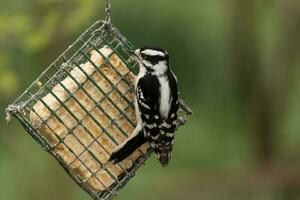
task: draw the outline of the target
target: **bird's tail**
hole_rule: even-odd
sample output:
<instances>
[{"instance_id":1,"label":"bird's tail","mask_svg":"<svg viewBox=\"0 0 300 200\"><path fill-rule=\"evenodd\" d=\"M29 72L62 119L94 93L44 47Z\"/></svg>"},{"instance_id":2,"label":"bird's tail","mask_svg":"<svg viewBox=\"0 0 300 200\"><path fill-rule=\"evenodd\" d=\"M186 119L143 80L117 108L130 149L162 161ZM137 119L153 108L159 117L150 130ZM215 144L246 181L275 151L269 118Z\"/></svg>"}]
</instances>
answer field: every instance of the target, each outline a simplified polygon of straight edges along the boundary
<instances>
[{"instance_id":1,"label":"bird's tail","mask_svg":"<svg viewBox=\"0 0 300 200\"><path fill-rule=\"evenodd\" d=\"M171 159L172 153L172 146L165 146L162 148L155 148L154 150L157 158L163 167L167 166L169 163Z\"/></svg>"},{"instance_id":2,"label":"bird's tail","mask_svg":"<svg viewBox=\"0 0 300 200\"><path fill-rule=\"evenodd\" d=\"M171 158L171 152L161 152L161 153L158 159L159 159L160 162L163 167L166 167L168 165Z\"/></svg>"},{"instance_id":3,"label":"bird's tail","mask_svg":"<svg viewBox=\"0 0 300 200\"><path fill-rule=\"evenodd\" d=\"M112 161L113 163L117 163L122 161L130 155L137 149L142 145L147 142L147 141L144 136L143 132L141 129L137 129L136 128L135 133L132 134L130 138L127 139L127 141L115 149L110 158L109 161Z\"/></svg>"}]
</instances>

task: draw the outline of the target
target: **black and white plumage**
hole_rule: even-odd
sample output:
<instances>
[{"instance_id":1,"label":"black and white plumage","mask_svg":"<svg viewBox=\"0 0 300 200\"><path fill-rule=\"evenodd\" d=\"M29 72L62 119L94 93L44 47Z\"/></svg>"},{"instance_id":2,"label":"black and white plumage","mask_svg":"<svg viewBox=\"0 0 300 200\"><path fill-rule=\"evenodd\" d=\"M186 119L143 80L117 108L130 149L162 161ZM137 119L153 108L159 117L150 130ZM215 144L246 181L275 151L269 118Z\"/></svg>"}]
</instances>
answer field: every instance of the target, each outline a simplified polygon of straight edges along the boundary
<instances>
[{"instance_id":1,"label":"black and white plumage","mask_svg":"<svg viewBox=\"0 0 300 200\"><path fill-rule=\"evenodd\" d=\"M123 160L143 144L149 142L162 166L166 166L171 158L173 143L178 119L177 114L179 107L179 103L177 87L177 79L169 67L169 56L167 52L160 48L153 48L145 47L134 51L134 55L137 59L139 63L140 69L136 82L136 100L135 107L138 124L136 128L129 138L124 143L118 147L111 156L110 161L119 162Z\"/></svg>"}]
</instances>

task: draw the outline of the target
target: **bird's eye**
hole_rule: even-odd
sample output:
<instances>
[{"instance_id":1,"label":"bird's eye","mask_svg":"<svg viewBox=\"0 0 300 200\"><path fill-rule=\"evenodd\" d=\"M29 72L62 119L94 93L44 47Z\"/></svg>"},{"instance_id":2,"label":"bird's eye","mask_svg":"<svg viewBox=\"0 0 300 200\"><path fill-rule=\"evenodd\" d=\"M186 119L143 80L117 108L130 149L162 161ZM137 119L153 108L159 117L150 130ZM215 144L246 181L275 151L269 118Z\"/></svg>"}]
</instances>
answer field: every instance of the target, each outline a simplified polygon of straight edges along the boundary
<instances>
[{"instance_id":1,"label":"bird's eye","mask_svg":"<svg viewBox=\"0 0 300 200\"><path fill-rule=\"evenodd\" d=\"M147 55L145 54L141 54L141 57L145 59L147 58Z\"/></svg>"}]
</instances>

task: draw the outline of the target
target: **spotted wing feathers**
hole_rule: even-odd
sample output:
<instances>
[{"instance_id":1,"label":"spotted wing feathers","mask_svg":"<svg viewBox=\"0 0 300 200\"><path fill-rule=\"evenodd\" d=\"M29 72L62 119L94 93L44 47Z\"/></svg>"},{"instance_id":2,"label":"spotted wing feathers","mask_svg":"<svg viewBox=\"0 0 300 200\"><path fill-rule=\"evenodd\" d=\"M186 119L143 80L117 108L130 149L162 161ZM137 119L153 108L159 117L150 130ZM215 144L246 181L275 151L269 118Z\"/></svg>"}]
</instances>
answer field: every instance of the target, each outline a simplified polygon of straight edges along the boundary
<instances>
[{"instance_id":1,"label":"spotted wing feathers","mask_svg":"<svg viewBox=\"0 0 300 200\"><path fill-rule=\"evenodd\" d=\"M174 133L176 129L177 122L178 98L176 82L174 76L173 78L175 82L173 84L170 84L171 93L170 110L167 118L161 116L159 109L160 91L160 87L158 79L154 76L146 75L140 79L136 87L137 101L140 112L143 127L145 136L163 166L167 165L171 157L173 143L174 137Z\"/></svg>"}]
</instances>

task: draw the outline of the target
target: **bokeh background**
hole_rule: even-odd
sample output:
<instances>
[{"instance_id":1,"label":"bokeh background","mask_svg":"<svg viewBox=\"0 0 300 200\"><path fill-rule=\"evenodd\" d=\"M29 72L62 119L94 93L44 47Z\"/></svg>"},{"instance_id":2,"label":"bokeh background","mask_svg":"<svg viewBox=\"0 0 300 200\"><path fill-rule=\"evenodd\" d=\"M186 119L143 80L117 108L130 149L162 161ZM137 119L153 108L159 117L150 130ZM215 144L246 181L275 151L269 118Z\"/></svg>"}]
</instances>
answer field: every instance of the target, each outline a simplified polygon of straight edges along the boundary
<instances>
[{"instance_id":1,"label":"bokeh background","mask_svg":"<svg viewBox=\"0 0 300 200\"><path fill-rule=\"evenodd\" d=\"M116 199L142 199L146 200L159 199L256 200L287 200L300 199L300 10L300 0L191 0L187 1L159 0L144 1L136 0L112 0L112 21L135 46L149 45L165 47L171 55L172 70L178 75L181 96L193 109L195 113L186 125L178 131L172 162L167 168L162 168L153 156L146 164L119 194ZM64 172L53 158L43 151L15 120L8 126L5 121L5 108L82 32L95 21L104 17L104 0L0 0L0 108L1 112L0 125L0 200L46 200L59 199L86 200L90 199Z\"/></svg>"}]
</instances>

